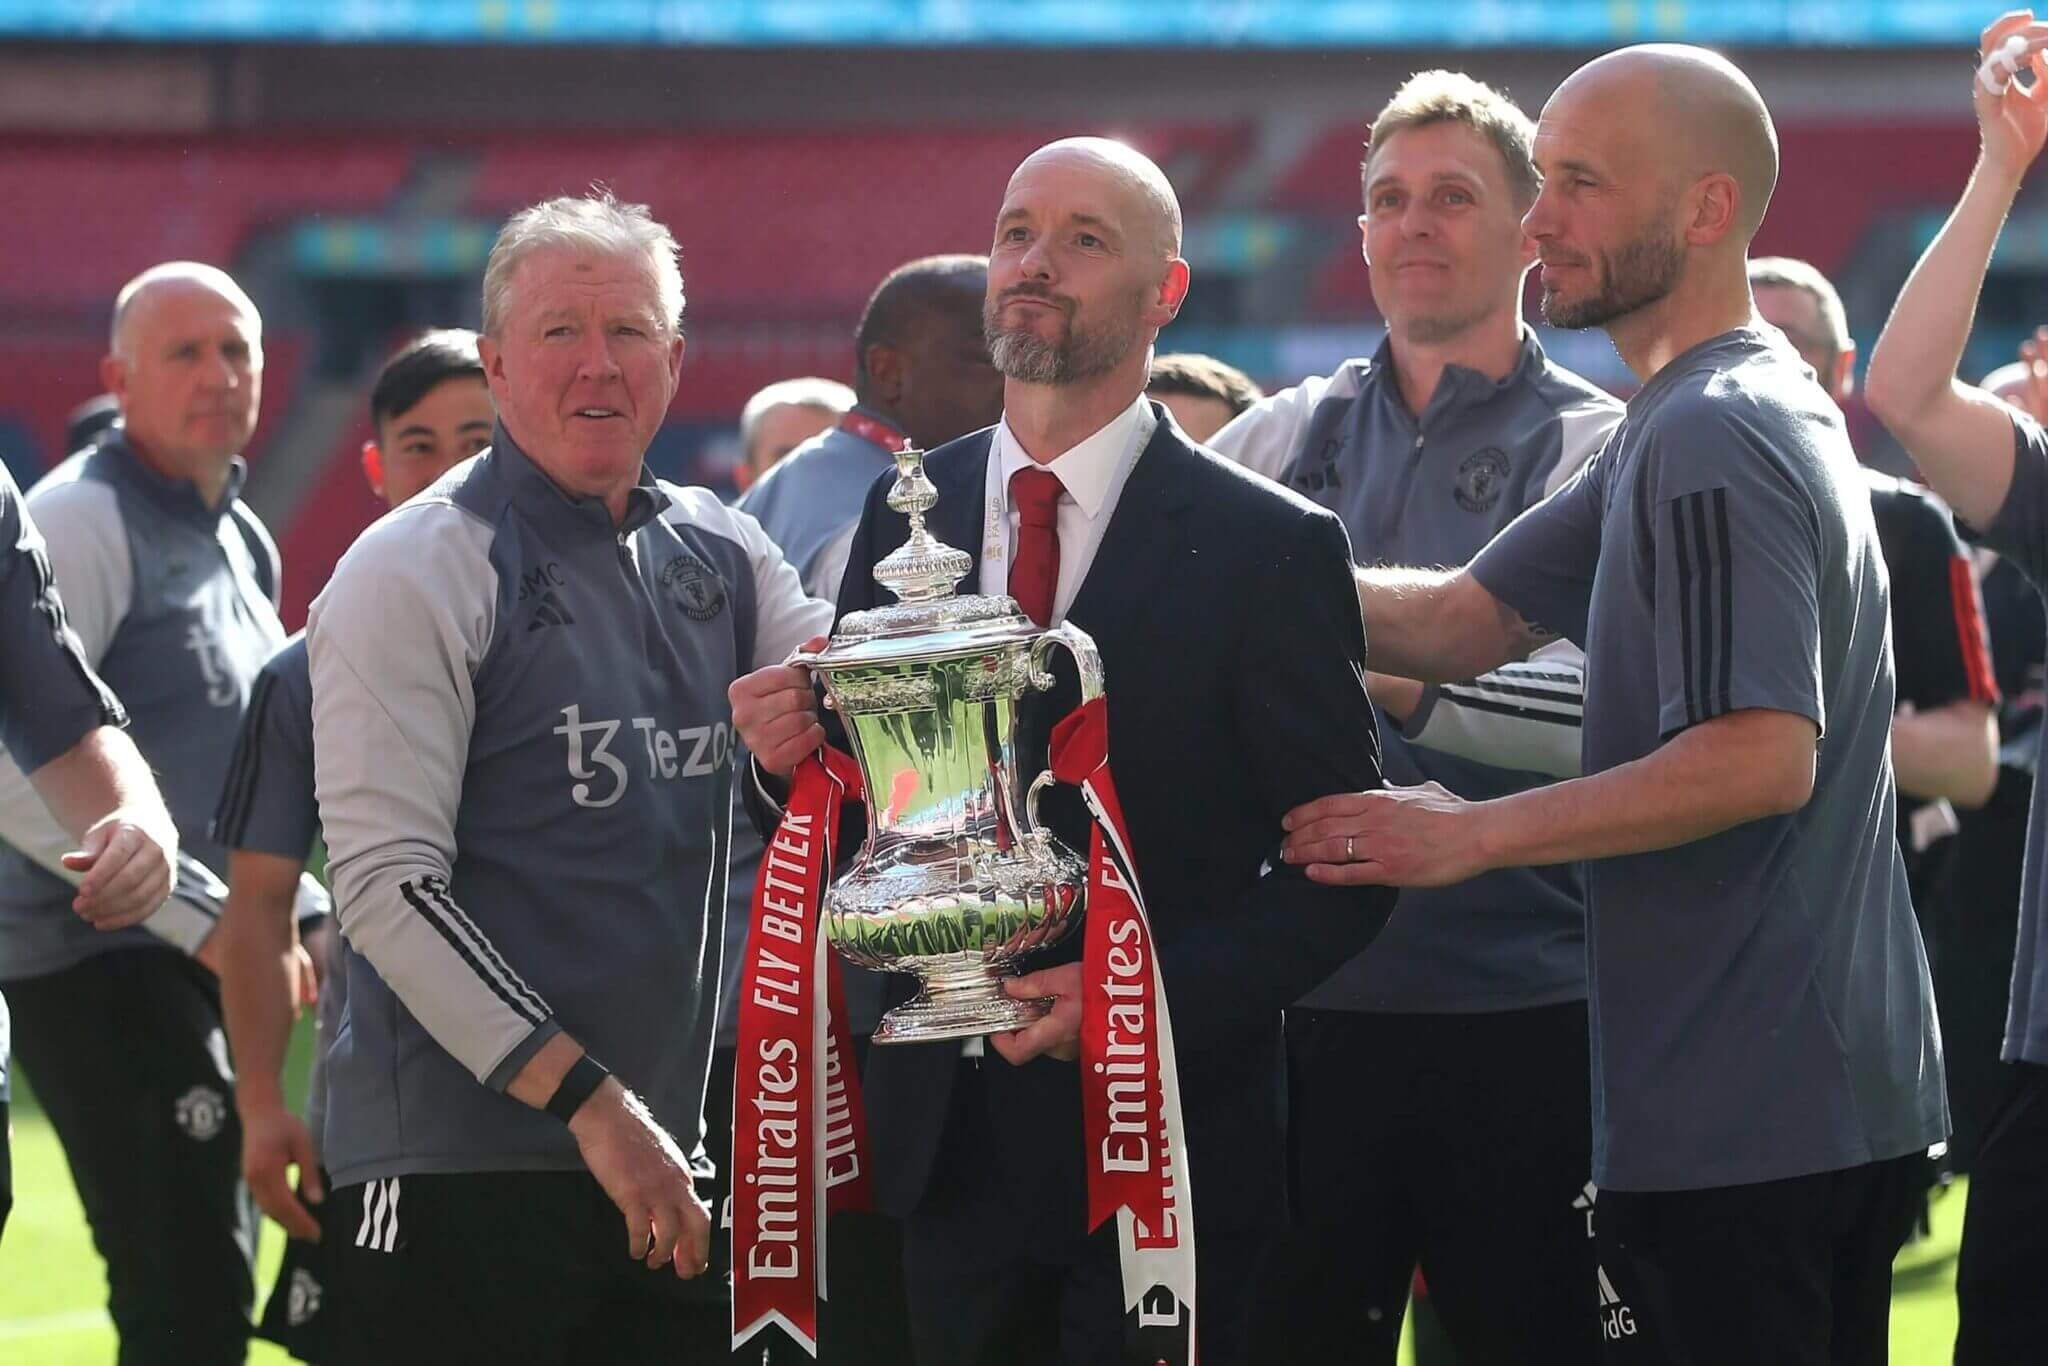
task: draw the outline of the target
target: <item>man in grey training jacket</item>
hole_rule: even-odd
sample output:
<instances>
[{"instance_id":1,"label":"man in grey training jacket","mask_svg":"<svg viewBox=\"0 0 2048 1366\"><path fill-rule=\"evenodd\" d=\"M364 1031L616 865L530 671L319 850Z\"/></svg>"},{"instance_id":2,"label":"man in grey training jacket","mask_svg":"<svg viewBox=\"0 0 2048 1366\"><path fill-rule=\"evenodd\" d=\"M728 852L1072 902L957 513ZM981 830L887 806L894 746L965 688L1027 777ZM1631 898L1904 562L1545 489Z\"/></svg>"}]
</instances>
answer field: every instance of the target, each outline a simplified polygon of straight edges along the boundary
<instances>
[{"instance_id":1,"label":"man in grey training jacket","mask_svg":"<svg viewBox=\"0 0 2048 1366\"><path fill-rule=\"evenodd\" d=\"M21 1059L58 1133L108 1271L109 1303L126 1362L239 1363L245 1352L255 1236L254 1209L240 1181L233 1081L222 1033L217 979L222 858L207 825L257 671L285 638L275 608L279 564L271 538L238 496L246 470L239 454L256 426L263 364L261 321L245 292L217 268L173 262L140 274L117 297L102 379L120 404L121 422L37 483L28 496L84 656L128 708L134 742L157 775L180 838L178 891L137 925L109 929L80 920L56 852L70 845L44 811L7 802L0 837L0 976L14 1008ZM309 886L302 910L324 910L324 897Z\"/></svg>"},{"instance_id":2,"label":"man in grey training jacket","mask_svg":"<svg viewBox=\"0 0 2048 1366\"><path fill-rule=\"evenodd\" d=\"M1948 1132L1931 986L1896 842L1888 737L1895 690L1885 576L1866 489L1836 406L1752 308L1745 259L1778 174L1775 130L1754 85L1725 59L1701 49L1656 45L1611 52L1570 76L1545 107L1533 148L1544 186L1523 224L1540 249L1545 317L1564 327L1602 326L1643 383L1607 447L1555 495L1513 522L1462 571L1360 570L1360 591L1377 668L1431 679L1467 677L1560 632L1587 651L1583 777L1479 802L1432 785L1325 799L1290 813L1284 856L1321 882L1437 886L1503 867L1585 861L1592 1026L1596 1280L1604 1359L1619 1362L1769 1361L1847 1366L1883 1357L1893 1258L1917 1203L1924 1152Z\"/></svg>"},{"instance_id":3,"label":"man in grey training jacket","mask_svg":"<svg viewBox=\"0 0 2048 1366\"><path fill-rule=\"evenodd\" d=\"M1469 1360L1577 1366L1597 1353L1597 1325L1585 1302L1594 1260L1578 1208L1591 1167L1583 890L1575 866L1501 869L1452 886L1409 892L1377 941L1288 1012L1291 1141L1303 1203L1264 1292L1265 1340L1286 1359L1393 1363L1417 1263L1451 1339ZM1462 74L1430 70L1408 80L1373 122L1363 177L1362 243L1388 336L1375 355L1257 403L1209 444L1340 513L1362 564L1459 564L1578 469L1620 418L1620 403L1549 359L1519 317L1523 281L1534 258L1520 225L1538 190L1528 117L1504 96ZM1375 691L1390 782L1436 782L1474 799L1524 791L1540 783L1506 744L1464 760L1429 747L1424 725L1463 709L1489 730L1550 730L1578 740L1574 652L1516 678L1477 679L1430 704L1386 680Z\"/></svg>"},{"instance_id":4,"label":"man in grey training jacket","mask_svg":"<svg viewBox=\"0 0 2048 1366\"><path fill-rule=\"evenodd\" d=\"M737 675L782 658L831 620L751 518L647 474L643 457L673 397L682 362L682 285L673 237L643 209L600 196L540 203L507 222L485 268L481 356L501 420L490 448L375 524L345 556L309 621L317 792L347 951L348 1008L329 1057L325 1157L337 1199L361 1215L336 1271L349 1302L365 1306L363 1360L441 1362L452 1344L476 1361L725 1360L725 1305L685 1286L708 1262L708 1215L692 1184L711 1169L699 1132L717 996L733 736L724 690Z\"/></svg>"}]
</instances>

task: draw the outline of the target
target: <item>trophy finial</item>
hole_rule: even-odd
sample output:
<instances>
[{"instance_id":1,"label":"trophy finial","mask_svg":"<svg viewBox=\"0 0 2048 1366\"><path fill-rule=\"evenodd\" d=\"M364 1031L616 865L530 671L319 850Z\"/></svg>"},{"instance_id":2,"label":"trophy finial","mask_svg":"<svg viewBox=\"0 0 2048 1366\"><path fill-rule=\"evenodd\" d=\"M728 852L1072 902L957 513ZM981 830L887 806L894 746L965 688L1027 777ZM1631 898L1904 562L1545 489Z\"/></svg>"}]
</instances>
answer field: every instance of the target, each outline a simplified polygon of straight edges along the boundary
<instances>
[{"instance_id":1,"label":"trophy finial","mask_svg":"<svg viewBox=\"0 0 2048 1366\"><path fill-rule=\"evenodd\" d=\"M925 527L925 513L938 502L938 492L923 469L924 452L911 444L893 454L899 475L886 498L887 505L909 516L910 534L906 541L873 567L873 578L904 602L919 602L949 597L972 567L971 555L935 539Z\"/></svg>"}]
</instances>

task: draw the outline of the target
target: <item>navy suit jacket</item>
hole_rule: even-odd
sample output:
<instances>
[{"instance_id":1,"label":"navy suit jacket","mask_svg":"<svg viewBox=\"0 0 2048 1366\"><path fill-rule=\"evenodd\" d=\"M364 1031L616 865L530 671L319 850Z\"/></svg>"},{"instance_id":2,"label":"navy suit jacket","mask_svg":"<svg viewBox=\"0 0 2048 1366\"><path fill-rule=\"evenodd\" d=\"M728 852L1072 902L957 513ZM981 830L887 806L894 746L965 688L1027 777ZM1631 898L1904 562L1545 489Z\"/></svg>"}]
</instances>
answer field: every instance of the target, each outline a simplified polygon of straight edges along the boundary
<instances>
[{"instance_id":1,"label":"navy suit jacket","mask_svg":"<svg viewBox=\"0 0 2048 1366\"><path fill-rule=\"evenodd\" d=\"M1376 726L1362 677L1365 644L1346 531L1335 515L1194 445L1156 403L1157 430L1133 468L1067 618L1095 638L1105 666L1111 764L1155 934L1176 1043L1197 1227L1250 1230L1278 1222L1286 1211L1285 1075L1281 1011L1372 941L1395 903L1391 889L1321 887L1278 859L1285 811L1316 796L1382 786ZM989 1050L982 1089L1001 1151L985 1155L997 1172L1082 1233L1084 1176L1079 1077L1073 1064L1044 1058L1015 1068ZM947 1119L960 1044L872 1046L863 1072L879 1204L906 1217L924 1196ZM961 591L976 591L991 428L933 450L925 465L941 496L927 523L935 535L977 559ZM837 603L841 615L892 601L869 571L907 536L907 519L884 504L893 473L870 489ZM1016 746L1020 764L1042 766L1050 726L1078 703L1078 686L1063 652L1055 652L1057 687L1023 701ZM1089 819L1076 789L1056 786L1042 806L1058 836L1086 856ZM1080 958L1082 926L1025 966L1030 970ZM913 983L897 977L895 999L907 998Z\"/></svg>"}]
</instances>

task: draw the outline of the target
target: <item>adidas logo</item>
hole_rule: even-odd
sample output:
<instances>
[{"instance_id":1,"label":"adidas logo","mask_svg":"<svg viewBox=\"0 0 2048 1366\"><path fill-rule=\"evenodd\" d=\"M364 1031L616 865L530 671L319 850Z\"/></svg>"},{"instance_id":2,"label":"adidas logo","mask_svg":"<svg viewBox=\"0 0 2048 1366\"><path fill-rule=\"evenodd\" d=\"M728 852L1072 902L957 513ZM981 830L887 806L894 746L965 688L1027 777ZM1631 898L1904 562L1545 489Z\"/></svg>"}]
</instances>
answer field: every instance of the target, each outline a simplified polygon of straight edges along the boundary
<instances>
[{"instance_id":1,"label":"adidas logo","mask_svg":"<svg viewBox=\"0 0 2048 1366\"><path fill-rule=\"evenodd\" d=\"M527 629L530 633L545 626L570 625L576 620L564 605L556 592L550 590L540 595Z\"/></svg>"},{"instance_id":2,"label":"adidas logo","mask_svg":"<svg viewBox=\"0 0 2048 1366\"><path fill-rule=\"evenodd\" d=\"M1604 1268L1596 1265L1600 1320L1603 1334L1608 1341L1615 1341L1634 1336L1639 1332L1639 1324L1630 1307L1623 1301Z\"/></svg>"},{"instance_id":3,"label":"adidas logo","mask_svg":"<svg viewBox=\"0 0 2048 1366\"><path fill-rule=\"evenodd\" d=\"M1571 1206L1574 1210L1583 1212L1586 1226L1586 1236L1590 1239L1595 1237L1594 1222L1594 1211L1598 1193L1597 1187L1591 1182L1587 1181L1578 1197L1574 1199Z\"/></svg>"}]
</instances>

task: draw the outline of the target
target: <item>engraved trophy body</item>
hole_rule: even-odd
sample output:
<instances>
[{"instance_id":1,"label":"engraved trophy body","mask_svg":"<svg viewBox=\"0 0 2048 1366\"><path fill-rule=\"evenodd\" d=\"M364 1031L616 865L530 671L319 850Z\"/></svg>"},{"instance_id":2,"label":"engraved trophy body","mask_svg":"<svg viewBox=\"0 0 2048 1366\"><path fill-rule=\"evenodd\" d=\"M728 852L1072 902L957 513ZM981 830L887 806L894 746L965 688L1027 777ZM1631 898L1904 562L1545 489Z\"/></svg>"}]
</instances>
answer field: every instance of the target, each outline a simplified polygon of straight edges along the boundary
<instances>
[{"instance_id":1,"label":"engraved trophy body","mask_svg":"<svg viewBox=\"0 0 2048 1366\"><path fill-rule=\"evenodd\" d=\"M915 974L922 987L916 998L887 1012L872 1038L877 1043L933 1041L1021 1028L1046 1013L1041 1002L1010 999L1001 986L1022 955L1062 939L1084 907L1086 861L1037 824L1037 801L1053 775L1014 750L1017 703L1028 692L1053 686L1046 664L1052 648L1065 647L1076 659L1084 700L1102 694L1102 668L1093 640L1072 625L1042 630L1007 596L955 595L954 587L973 567L970 556L931 537L923 515L938 499L916 448L897 453L898 477L887 503L910 517L911 537L872 571L899 603L845 616L825 650L792 659L816 670L845 726L866 787L867 837L853 864L827 891L824 910L827 937L839 953L859 966Z\"/></svg>"}]
</instances>

